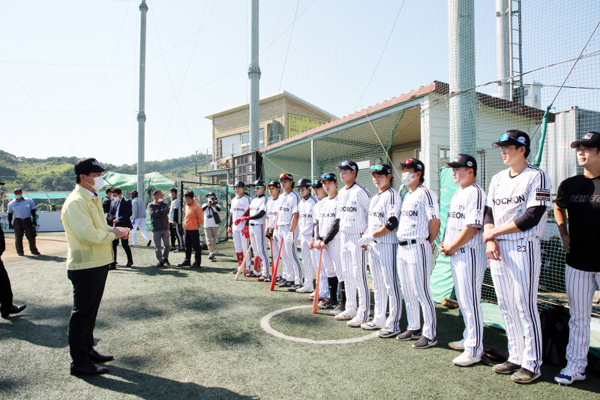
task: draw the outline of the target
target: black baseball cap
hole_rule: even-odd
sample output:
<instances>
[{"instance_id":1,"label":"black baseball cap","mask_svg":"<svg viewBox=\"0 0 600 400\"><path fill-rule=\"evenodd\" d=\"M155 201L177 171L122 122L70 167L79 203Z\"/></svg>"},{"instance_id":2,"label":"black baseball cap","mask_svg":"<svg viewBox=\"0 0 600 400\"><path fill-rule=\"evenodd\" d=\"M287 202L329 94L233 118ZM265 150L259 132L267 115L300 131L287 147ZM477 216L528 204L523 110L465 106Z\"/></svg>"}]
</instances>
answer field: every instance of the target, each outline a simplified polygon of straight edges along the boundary
<instances>
[{"instance_id":1,"label":"black baseball cap","mask_svg":"<svg viewBox=\"0 0 600 400\"><path fill-rule=\"evenodd\" d=\"M337 176L333 173L325 173L320 176L320 182L327 181L337 182Z\"/></svg>"},{"instance_id":2,"label":"black baseball cap","mask_svg":"<svg viewBox=\"0 0 600 400\"><path fill-rule=\"evenodd\" d=\"M418 159L414 158L409 158L411 159L407 159L404 163L400 163L400 165L404 168L411 168L416 172L422 172L424 175L425 167L422 161Z\"/></svg>"},{"instance_id":3,"label":"black baseball cap","mask_svg":"<svg viewBox=\"0 0 600 400\"><path fill-rule=\"evenodd\" d=\"M357 174L359 170L357 163L351 160L345 160L337 166L336 165L336 169L341 170L345 169L348 170L354 170Z\"/></svg>"},{"instance_id":4,"label":"black baseball cap","mask_svg":"<svg viewBox=\"0 0 600 400\"><path fill-rule=\"evenodd\" d=\"M259 179L255 181L253 185L255 188L258 187L265 187L266 185L264 181L265 180Z\"/></svg>"},{"instance_id":5,"label":"black baseball cap","mask_svg":"<svg viewBox=\"0 0 600 400\"><path fill-rule=\"evenodd\" d=\"M477 171L477 163L474 157L467 154L458 154L454 161L455 162L446 163L445 166L447 168L458 168L465 167L473 169L475 171Z\"/></svg>"},{"instance_id":6,"label":"black baseball cap","mask_svg":"<svg viewBox=\"0 0 600 400\"><path fill-rule=\"evenodd\" d=\"M513 145L521 146L525 146L526 148L530 148L530 139L528 135L524 132L520 130L510 130L505 133L501 135L499 141L493 143L492 145L494 148L498 148Z\"/></svg>"},{"instance_id":7,"label":"black baseball cap","mask_svg":"<svg viewBox=\"0 0 600 400\"><path fill-rule=\"evenodd\" d=\"M76 176L82 175L88 175L91 173L101 173L109 170L100 166L98 162L95 158L88 158L86 159L79 159L75 164L74 168Z\"/></svg>"},{"instance_id":8,"label":"black baseball cap","mask_svg":"<svg viewBox=\"0 0 600 400\"><path fill-rule=\"evenodd\" d=\"M322 188L322 182L320 180L316 180L312 182L311 185L314 188Z\"/></svg>"},{"instance_id":9,"label":"black baseball cap","mask_svg":"<svg viewBox=\"0 0 600 400\"><path fill-rule=\"evenodd\" d=\"M301 178L297 186L298 188L303 187L311 187L311 183L310 179L306 178Z\"/></svg>"},{"instance_id":10,"label":"black baseball cap","mask_svg":"<svg viewBox=\"0 0 600 400\"><path fill-rule=\"evenodd\" d=\"M390 166L387 164L379 163L371 167L371 171L370 174L385 175L392 174L392 170Z\"/></svg>"},{"instance_id":11,"label":"black baseball cap","mask_svg":"<svg viewBox=\"0 0 600 400\"><path fill-rule=\"evenodd\" d=\"M234 187L238 187L245 188L246 186L244 182L242 181L238 181L232 186Z\"/></svg>"},{"instance_id":12,"label":"black baseball cap","mask_svg":"<svg viewBox=\"0 0 600 400\"><path fill-rule=\"evenodd\" d=\"M13 193L18 193L16 192L22 193L22 189L20 188L16 188Z\"/></svg>"},{"instance_id":13,"label":"black baseball cap","mask_svg":"<svg viewBox=\"0 0 600 400\"><path fill-rule=\"evenodd\" d=\"M131 195L135 197L139 196L138 195L138 191L135 190L130 192L129 191L130 195Z\"/></svg>"},{"instance_id":14,"label":"black baseball cap","mask_svg":"<svg viewBox=\"0 0 600 400\"><path fill-rule=\"evenodd\" d=\"M280 174L279 178L280 182L282 180L287 180L294 181L292 174L286 173L282 173L283 174Z\"/></svg>"},{"instance_id":15,"label":"black baseball cap","mask_svg":"<svg viewBox=\"0 0 600 400\"><path fill-rule=\"evenodd\" d=\"M582 146L589 148L593 148L600 147L600 132L590 131L579 140L571 143L570 148L576 148Z\"/></svg>"},{"instance_id":16,"label":"black baseball cap","mask_svg":"<svg viewBox=\"0 0 600 400\"><path fill-rule=\"evenodd\" d=\"M274 180L269 182L268 189L277 188L281 188L280 182L276 180Z\"/></svg>"}]
</instances>

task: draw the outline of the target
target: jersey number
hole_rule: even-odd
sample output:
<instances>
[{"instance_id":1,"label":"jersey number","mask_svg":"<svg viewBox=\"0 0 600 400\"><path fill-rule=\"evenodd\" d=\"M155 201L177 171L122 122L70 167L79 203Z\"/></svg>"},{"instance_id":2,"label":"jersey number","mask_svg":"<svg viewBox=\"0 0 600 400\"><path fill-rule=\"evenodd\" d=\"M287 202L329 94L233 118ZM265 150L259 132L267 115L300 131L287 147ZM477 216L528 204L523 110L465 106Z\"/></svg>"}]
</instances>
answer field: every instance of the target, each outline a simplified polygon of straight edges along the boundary
<instances>
[{"instance_id":1,"label":"jersey number","mask_svg":"<svg viewBox=\"0 0 600 400\"><path fill-rule=\"evenodd\" d=\"M517 246L517 252L526 252L526 246Z\"/></svg>"}]
</instances>

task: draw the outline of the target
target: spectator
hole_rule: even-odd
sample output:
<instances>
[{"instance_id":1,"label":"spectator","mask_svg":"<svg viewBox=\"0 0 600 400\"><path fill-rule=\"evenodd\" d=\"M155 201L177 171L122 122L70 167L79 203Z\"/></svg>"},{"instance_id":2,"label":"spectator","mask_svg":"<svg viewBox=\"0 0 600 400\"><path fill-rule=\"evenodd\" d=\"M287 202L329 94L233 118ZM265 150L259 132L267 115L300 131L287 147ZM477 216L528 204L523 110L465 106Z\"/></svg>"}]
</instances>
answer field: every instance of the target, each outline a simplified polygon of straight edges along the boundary
<instances>
[{"instance_id":1,"label":"spectator","mask_svg":"<svg viewBox=\"0 0 600 400\"><path fill-rule=\"evenodd\" d=\"M171 251L178 252L183 250L183 241L181 235L181 227L179 223L180 217L181 203L177 195L178 192L176 188L171 188L169 191L169 195L171 199L171 203L169 217L170 228L171 244ZM174 246L177 239L178 246L176 247Z\"/></svg>"},{"instance_id":2,"label":"spectator","mask_svg":"<svg viewBox=\"0 0 600 400\"><path fill-rule=\"evenodd\" d=\"M201 265L201 251L199 237L199 225L204 223L202 209L194 200L194 193L191 191L187 191L184 196L186 201L185 210L184 226L185 230L186 256L185 261L177 266L191 266L198 269ZM192 247L195 252L195 262L192 264L190 263L192 251Z\"/></svg>"},{"instance_id":3,"label":"spectator","mask_svg":"<svg viewBox=\"0 0 600 400\"><path fill-rule=\"evenodd\" d=\"M163 193L159 190L154 190L153 195L154 201L148 204L147 209L151 218L153 235L155 251L158 262L157 267L161 268L170 265L168 260L169 252L169 221L168 223L169 206L163 202ZM164 245L164 252L161 253L161 239Z\"/></svg>"},{"instance_id":4,"label":"spectator","mask_svg":"<svg viewBox=\"0 0 600 400\"><path fill-rule=\"evenodd\" d=\"M7 319L10 314L15 314L19 313L25 309L27 305L20 305L18 306L13 304L13 293L12 293L10 280L1 258L0 259L0 300L1 314L2 318ZM5 249L5 240L4 233L0 225L0 256L2 255Z\"/></svg>"},{"instance_id":5,"label":"spectator","mask_svg":"<svg viewBox=\"0 0 600 400\"><path fill-rule=\"evenodd\" d=\"M111 186L106 189L105 193L105 197L102 202L102 207L106 218L107 224L112 226L112 222L108 218L110 214L110 207L113 199L112 196L112 189L115 189Z\"/></svg>"},{"instance_id":6,"label":"spectator","mask_svg":"<svg viewBox=\"0 0 600 400\"><path fill-rule=\"evenodd\" d=\"M204 229L209 251L208 259L212 260L215 258L214 253L216 242L219 232L219 225L221 221L220 217L218 213L221 209L218 203L218 199L215 193L212 192L207 195L207 202L202 205L204 220Z\"/></svg>"},{"instance_id":7,"label":"spectator","mask_svg":"<svg viewBox=\"0 0 600 400\"><path fill-rule=\"evenodd\" d=\"M24 256L23 241L23 235L27 237L31 254L36 255L40 255L36 245L36 206L32 199L23 198L21 188L14 189L15 200L9 202L7 209L8 215L9 229L14 229L16 251L19 256ZM14 225L13 222L13 214L14 216Z\"/></svg>"},{"instance_id":8,"label":"spectator","mask_svg":"<svg viewBox=\"0 0 600 400\"><path fill-rule=\"evenodd\" d=\"M111 205L109 218L115 227L122 227L132 229L131 219L132 213L132 206L130 201L122 196L122 190L119 188L114 188L112 191L114 201ZM126 267L133 267L133 260L131 250L128 241L128 237L120 239L122 245L127 257L127 262ZM109 269L116 269L117 259L117 248L119 239L114 239L113 243L114 261L112 265Z\"/></svg>"},{"instance_id":9,"label":"spectator","mask_svg":"<svg viewBox=\"0 0 600 400\"><path fill-rule=\"evenodd\" d=\"M149 236L147 232L146 225L146 211L144 201L138 197L138 192L134 190L130 193L132 197L132 221L133 225L132 234L132 245L137 247L137 237L136 233L138 228L142 234L148 246L150 246L152 241Z\"/></svg>"}]
</instances>

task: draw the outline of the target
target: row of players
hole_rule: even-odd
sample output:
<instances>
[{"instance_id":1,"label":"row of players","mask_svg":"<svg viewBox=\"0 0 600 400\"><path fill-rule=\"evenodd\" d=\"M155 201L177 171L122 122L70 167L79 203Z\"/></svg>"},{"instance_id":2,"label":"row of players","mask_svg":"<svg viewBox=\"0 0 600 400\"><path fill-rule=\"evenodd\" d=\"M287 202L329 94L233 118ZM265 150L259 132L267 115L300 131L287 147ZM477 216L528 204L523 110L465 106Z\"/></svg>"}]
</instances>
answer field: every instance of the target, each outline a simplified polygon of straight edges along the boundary
<instances>
[{"instance_id":1,"label":"row of players","mask_svg":"<svg viewBox=\"0 0 600 400\"><path fill-rule=\"evenodd\" d=\"M347 320L348 326L379 331L379 337L415 341L413 348L425 349L436 345L436 312L430 288L432 257L440 227L439 208L436 194L424 185L425 165L413 157L398 165L403 171L401 180L408 190L403 200L391 186L392 170L388 164L372 165L370 173L379 193L374 196L356 180L360 168L350 159L336 166L344 186L339 191L336 173L325 173L316 181L301 179L296 193L293 175L285 173L266 187L263 180L254 183L256 198L250 201L242 181L235 184L236 195L231 204L230 232L234 239L239 269L250 242L255 253L255 269L247 276L259 276L259 281L271 281L271 270L265 240L270 239L274 260L283 259L283 271L279 286L300 293L314 292L313 280L321 259L319 308L330 309L336 320ZM512 130L503 134L493 147L501 149L503 160L510 168L493 176L487 195L476 182L477 162L471 155L461 154L445 167L453 169L453 181L460 186L452 198L440 251L451 258L455 291L465 324L462 340L450 343L450 347L464 352L452 361L456 366L468 366L479 362L483 351L483 320L480 302L483 277L489 258L492 278L505 323L508 340L509 360L492 368L498 374L511 374L515 383L529 383L539 378L542 361L542 338L537 303L537 292L541 263L540 241L546 222L546 211L551 205L551 182L545 172L528 164L526 160L530 150L530 137L522 131ZM555 379L558 383L567 384L584 379L589 336L589 319L579 322L582 338L571 342L568 354L569 365ZM370 296L367 278L367 254L374 287L374 318L370 320ZM400 329L402 302L401 287L406 305L408 327L403 333ZM572 147L585 147L599 140L599 134L586 142L573 142ZM305 277L295 248L299 237ZM262 260L262 274L257 272ZM566 198L559 188L559 197ZM268 187L270 197L264 196ZM250 259L246 266L250 272ZM421 326L420 311L424 320ZM560 207L567 208L566 201Z\"/></svg>"}]
</instances>

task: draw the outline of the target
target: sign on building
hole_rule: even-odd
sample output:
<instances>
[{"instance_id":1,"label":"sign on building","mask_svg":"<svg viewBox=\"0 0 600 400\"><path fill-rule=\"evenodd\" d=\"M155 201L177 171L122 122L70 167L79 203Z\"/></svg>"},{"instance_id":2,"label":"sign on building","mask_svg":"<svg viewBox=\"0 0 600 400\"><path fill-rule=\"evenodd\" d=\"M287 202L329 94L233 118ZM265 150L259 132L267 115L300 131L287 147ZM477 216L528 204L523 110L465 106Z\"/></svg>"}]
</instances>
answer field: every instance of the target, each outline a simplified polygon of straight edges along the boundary
<instances>
[{"instance_id":1,"label":"sign on building","mask_svg":"<svg viewBox=\"0 0 600 400\"><path fill-rule=\"evenodd\" d=\"M329 121L313 118L297 115L289 113L288 116L289 133L289 137L291 137L322 125L328 123Z\"/></svg>"}]
</instances>

